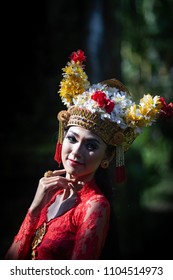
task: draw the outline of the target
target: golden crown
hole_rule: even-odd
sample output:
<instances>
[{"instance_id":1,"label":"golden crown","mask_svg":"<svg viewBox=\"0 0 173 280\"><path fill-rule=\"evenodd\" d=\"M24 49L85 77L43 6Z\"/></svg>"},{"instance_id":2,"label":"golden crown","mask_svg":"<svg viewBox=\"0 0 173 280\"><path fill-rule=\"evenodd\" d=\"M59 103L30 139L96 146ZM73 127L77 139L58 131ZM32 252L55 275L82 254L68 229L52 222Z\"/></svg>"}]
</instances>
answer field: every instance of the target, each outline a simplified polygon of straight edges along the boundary
<instances>
[{"instance_id":1,"label":"golden crown","mask_svg":"<svg viewBox=\"0 0 173 280\"><path fill-rule=\"evenodd\" d=\"M143 128L152 125L160 115L168 117L173 115L173 103L166 104L166 101L162 97L149 94L144 95L137 105L132 99L132 97L128 89L117 79L109 79L96 84L90 85L87 74L84 71L86 58L82 50L78 50L70 55L70 60L64 69L63 67L63 78L60 84L59 93L63 103L67 106L67 111L62 111L58 114L59 126L59 136L58 145L62 144L64 127L65 128L72 125L78 125L90 130L96 134L109 145L115 146L117 150L124 152L128 150L130 146L137 136L142 132ZM56 160L60 163L60 150L56 155ZM120 161L123 162L120 155Z\"/></svg>"}]
</instances>

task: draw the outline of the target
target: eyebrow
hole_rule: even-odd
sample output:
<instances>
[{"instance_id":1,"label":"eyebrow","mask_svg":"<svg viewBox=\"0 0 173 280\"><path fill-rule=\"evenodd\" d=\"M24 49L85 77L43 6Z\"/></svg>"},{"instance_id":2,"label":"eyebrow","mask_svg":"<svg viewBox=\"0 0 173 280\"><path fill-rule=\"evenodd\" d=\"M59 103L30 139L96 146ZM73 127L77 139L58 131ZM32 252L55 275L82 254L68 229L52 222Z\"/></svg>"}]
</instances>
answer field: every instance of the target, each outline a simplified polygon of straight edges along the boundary
<instances>
[{"instance_id":1,"label":"eyebrow","mask_svg":"<svg viewBox=\"0 0 173 280\"><path fill-rule=\"evenodd\" d=\"M87 140L85 141L89 141L98 142L96 143L101 144L99 140L97 138L89 137L85 139ZM74 134L73 135L77 137L81 136L77 133L71 130L67 132Z\"/></svg>"}]
</instances>

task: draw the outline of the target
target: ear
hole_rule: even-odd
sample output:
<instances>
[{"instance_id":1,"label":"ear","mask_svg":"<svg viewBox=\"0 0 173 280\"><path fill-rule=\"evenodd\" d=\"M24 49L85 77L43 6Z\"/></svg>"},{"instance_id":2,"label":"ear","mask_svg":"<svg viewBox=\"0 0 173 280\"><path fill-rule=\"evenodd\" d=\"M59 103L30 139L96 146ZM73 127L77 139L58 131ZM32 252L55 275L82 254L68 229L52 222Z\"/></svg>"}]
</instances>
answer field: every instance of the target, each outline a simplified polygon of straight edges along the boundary
<instances>
[{"instance_id":1,"label":"ear","mask_svg":"<svg viewBox=\"0 0 173 280\"><path fill-rule=\"evenodd\" d=\"M106 151L105 154L104 160L109 160L107 161L111 162L115 156L115 149L111 151L112 152L108 151L110 152Z\"/></svg>"}]
</instances>

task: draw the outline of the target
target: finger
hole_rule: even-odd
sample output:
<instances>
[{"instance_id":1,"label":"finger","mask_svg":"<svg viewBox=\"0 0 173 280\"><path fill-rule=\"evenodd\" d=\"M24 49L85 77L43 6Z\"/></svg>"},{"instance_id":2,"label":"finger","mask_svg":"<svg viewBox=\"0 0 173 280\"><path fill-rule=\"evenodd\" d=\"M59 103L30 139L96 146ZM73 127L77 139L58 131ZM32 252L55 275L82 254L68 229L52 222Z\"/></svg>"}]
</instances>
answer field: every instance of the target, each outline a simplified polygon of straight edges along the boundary
<instances>
[{"instance_id":1,"label":"finger","mask_svg":"<svg viewBox=\"0 0 173 280\"><path fill-rule=\"evenodd\" d=\"M47 190L51 191L52 190L68 189L72 187L72 185L71 187L72 183L67 183L67 182L65 183L61 181L54 181L52 182L47 184Z\"/></svg>"},{"instance_id":2,"label":"finger","mask_svg":"<svg viewBox=\"0 0 173 280\"><path fill-rule=\"evenodd\" d=\"M44 175L44 177L52 177L57 175L61 175L65 173L66 172L65 169L60 170L50 171L50 170L45 172Z\"/></svg>"},{"instance_id":3,"label":"finger","mask_svg":"<svg viewBox=\"0 0 173 280\"><path fill-rule=\"evenodd\" d=\"M72 182L69 182L68 185L68 187L74 190L74 186Z\"/></svg>"},{"instance_id":4,"label":"finger","mask_svg":"<svg viewBox=\"0 0 173 280\"><path fill-rule=\"evenodd\" d=\"M65 174L66 172L66 170L64 169L60 169L62 170L55 170L51 173L54 173L52 174L53 176Z\"/></svg>"}]
</instances>

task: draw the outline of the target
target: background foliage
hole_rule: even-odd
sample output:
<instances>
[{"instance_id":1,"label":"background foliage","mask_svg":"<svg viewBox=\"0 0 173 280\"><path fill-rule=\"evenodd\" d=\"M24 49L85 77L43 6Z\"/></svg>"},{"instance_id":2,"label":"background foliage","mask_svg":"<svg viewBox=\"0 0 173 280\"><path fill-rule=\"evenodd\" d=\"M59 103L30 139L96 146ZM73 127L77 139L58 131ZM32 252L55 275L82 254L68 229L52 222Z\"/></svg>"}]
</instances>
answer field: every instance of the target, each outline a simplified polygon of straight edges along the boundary
<instances>
[{"instance_id":1,"label":"background foliage","mask_svg":"<svg viewBox=\"0 0 173 280\"><path fill-rule=\"evenodd\" d=\"M4 8L5 17L4 22L5 29L2 35L3 79L4 85L2 95L1 106L5 111L1 118L1 161L2 167L1 200L0 251L2 259L24 217L33 197L40 177L44 174L45 170L58 168L53 159L57 135L57 125L56 116L62 105L57 93L59 83L62 77L61 67L64 67L72 51L83 48L87 57L86 71L91 83L114 77L120 79L130 90L136 99L149 92L160 95L166 98L168 102L173 101L173 54L172 50L173 44L172 26L173 22L173 0L116 0L75 1L61 0L51 0L47 1L25 1L19 4L15 2ZM157 124L145 130L143 134L135 141L126 156L126 163L128 175L127 182L123 185L114 187L115 191L115 210L117 221L118 240L120 251L116 258L129 259L169 259L173 244L171 232L171 226L173 215L173 155L172 132L173 120L164 121L160 120Z\"/></svg>"}]
</instances>

